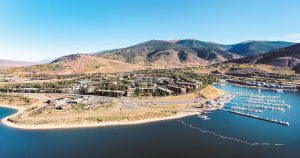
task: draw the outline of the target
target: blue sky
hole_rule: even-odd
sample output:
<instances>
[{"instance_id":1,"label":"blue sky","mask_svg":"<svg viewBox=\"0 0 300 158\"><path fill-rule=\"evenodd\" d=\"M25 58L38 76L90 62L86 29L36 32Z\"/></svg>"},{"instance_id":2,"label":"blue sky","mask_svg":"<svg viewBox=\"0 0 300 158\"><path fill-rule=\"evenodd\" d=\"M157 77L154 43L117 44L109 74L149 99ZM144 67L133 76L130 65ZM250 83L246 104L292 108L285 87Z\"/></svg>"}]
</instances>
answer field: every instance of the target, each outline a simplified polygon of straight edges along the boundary
<instances>
[{"instance_id":1,"label":"blue sky","mask_svg":"<svg viewBox=\"0 0 300 158\"><path fill-rule=\"evenodd\" d=\"M0 59L34 61L38 60L55 58L64 55L76 53L92 53L102 50L126 47L153 39L169 40L190 38L229 44L250 40L283 40L300 42L300 1L298 0L96 0L0 0Z\"/></svg>"}]
</instances>

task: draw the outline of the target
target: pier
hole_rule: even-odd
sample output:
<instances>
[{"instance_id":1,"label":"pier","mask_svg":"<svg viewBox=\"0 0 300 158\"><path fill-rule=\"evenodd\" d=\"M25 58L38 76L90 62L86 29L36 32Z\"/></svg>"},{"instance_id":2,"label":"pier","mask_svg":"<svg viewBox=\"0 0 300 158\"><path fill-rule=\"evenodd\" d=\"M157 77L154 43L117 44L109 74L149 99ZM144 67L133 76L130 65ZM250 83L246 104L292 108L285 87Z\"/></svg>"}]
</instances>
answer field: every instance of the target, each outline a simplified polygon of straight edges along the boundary
<instances>
[{"instance_id":1,"label":"pier","mask_svg":"<svg viewBox=\"0 0 300 158\"><path fill-rule=\"evenodd\" d=\"M224 111L236 114L243 116L244 116L257 119L260 120L269 122L278 124L282 125L289 126L289 122L278 121L273 119L264 118L256 115L253 115L237 111L231 110L221 109Z\"/></svg>"}]
</instances>

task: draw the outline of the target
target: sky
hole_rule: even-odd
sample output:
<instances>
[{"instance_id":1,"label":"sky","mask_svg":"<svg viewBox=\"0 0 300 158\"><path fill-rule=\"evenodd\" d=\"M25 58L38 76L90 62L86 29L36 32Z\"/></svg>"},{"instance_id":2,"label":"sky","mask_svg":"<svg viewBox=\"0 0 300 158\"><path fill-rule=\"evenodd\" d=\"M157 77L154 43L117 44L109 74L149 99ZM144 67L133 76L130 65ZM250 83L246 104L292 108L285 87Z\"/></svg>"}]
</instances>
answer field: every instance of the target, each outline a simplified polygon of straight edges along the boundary
<instances>
[{"instance_id":1,"label":"sky","mask_svg":"<svg viewBox=\"0 0 300 158\"><path fill-rule=\"evenodd\" d=\"M70 54L81 53L92 53L104 50L127 47L133 45L154 39L161 40L168 40L185 39L189 38L226 44L231 44L251 40L282 40L287 41L300 42L300 0L0 0L0 59L27 61L36 61L46 59L51 59Z\"/></svg>"}]
</instances>

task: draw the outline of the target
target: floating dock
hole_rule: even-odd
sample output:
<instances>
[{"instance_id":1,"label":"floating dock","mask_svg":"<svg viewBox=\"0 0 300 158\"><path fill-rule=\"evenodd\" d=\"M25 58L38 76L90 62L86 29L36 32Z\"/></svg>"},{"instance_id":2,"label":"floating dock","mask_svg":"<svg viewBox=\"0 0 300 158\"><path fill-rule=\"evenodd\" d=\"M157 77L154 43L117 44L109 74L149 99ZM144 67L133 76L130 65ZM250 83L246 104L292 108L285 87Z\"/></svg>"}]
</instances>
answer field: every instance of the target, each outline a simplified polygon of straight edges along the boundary
<instances>
[{"instance_id":1,"label":"floating dock","mask_svg":"<svg viewBox=\"0 0 300 158\"><path fill-rule=\"evenodd\" d=\"M244 113L237 111L223 109L221 110L236 114L243 116L244 116L257 119L260 120L269 122L278 124L282 125L289 126L289 122L284 122L271 119L264 118L256 115L252 115L250 114Z\"/></svg>"}]
</instances>

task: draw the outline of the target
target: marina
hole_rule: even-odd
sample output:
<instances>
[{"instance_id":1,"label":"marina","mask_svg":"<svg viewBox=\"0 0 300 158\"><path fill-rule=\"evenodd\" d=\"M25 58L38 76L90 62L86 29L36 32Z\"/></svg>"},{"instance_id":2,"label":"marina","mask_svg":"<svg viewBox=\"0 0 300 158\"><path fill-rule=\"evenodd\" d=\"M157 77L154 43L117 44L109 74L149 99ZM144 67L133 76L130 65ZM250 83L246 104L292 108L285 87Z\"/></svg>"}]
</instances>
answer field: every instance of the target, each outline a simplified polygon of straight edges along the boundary
<instances>
[{"instance_id":1,"label":"marina","mask_svg":"<svg viewBox=\"0 0 300 158\"><path fill-rule=\"evenodd\" d=\"M244 91L235 92L231 92L231 94L235 96L234 97L222 110L233 114L238 114L236 115L252 118L258 120L264 121L281 125L288 126L291 124L287 121L281 121L283 116L285 112L290 110L291 108L292 107L288 104L286 102L281 96L282 93L276 92L271 95L269 95L261 94L261 90L257 90L257 93ZM247 88L244 89L247 90Z\"/></svg>"}]
</instances>

